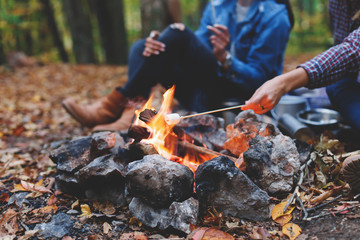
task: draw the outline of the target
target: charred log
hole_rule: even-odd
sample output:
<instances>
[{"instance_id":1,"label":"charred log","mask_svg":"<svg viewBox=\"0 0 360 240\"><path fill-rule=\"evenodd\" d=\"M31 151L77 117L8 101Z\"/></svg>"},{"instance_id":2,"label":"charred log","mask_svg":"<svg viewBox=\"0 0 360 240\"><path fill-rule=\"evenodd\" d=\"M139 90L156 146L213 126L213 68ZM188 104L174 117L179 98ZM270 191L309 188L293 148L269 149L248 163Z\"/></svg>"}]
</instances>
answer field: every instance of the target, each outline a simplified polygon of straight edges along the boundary
<instances>
[{"instance_id":1,"label":"charred log","mask_svg":"<svg viewBox=\"0 0 360 240\"><path fill-rule=\"evenodd\" d=\"M147 128L137 125L131 125L128 131L128 137L132 138L136 141L134 142L139 142L143 139L147 139L149 138L151 134L148 130Z\"/></svg>"}]
</instances>

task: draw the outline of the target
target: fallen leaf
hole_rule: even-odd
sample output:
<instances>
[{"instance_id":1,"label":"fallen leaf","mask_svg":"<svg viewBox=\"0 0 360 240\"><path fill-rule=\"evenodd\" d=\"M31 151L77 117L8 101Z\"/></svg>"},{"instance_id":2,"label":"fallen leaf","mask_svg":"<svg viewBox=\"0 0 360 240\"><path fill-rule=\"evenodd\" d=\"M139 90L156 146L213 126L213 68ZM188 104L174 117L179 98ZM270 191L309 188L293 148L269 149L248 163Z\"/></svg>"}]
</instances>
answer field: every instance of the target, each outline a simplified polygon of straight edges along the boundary
<instances>
[{"instance_id":1,"label":"fallen leaf","mask_svg":"<svg viewBox=\"0 0 360 240\"><path fill-rule=\"evenodd\" d=\"M17 184L13 187L18 191L28 191L44 193L51 193L51 191L45 187L40 185L35 184L27 182L22 180L20 184Z\"/></svg>"},{"instance_id":2,"label":"fallen leaf","mask_svg":"<svg viewBox=\"0 0 360 240\"><path fill-rule=\"evenodd\" d=\"M79 206L79 200L77 200L71 205L71 209L73 209Z\"/></svg>"},{"instance_id":3,"label":"fallen leaf","mask_svg":"<svg viewBox=\"0 0 360 240\"><path fill-rule=\"evenodd\" d=\"M55 204L53 205L44 207L39 209L40 212L44 214L55 214L57 212L58 208Z\"/></svg>"},{"instance_id":4,"label":"fallen leaf","mask_svg":"<svg viewBox=\"0 0 360 240\"><path fill-rule=\"evenodd\" d=\"M134 233L123 233L120 237L120 239L118 240L125 240L134 239Z\"/></svg>"},{"instance_id":5,"label":"fallen leaf","mask_svg":"<svg viewBox=\"0 0 360 240\"><path fill-rule=\"evenodd\" d=\"M292 215L290 214L286 215L284 215L279 217L274 220L276 223L280 224L280 226L282 226L289 222L292 218Z\"/></svg>"},{"instance_id":6,"label":"fallen leaf","mask_svg":"<svg viewBox=\"0 0 360 240\"><path fill-rule=\"evenodd\" d=\"M192 240L215 240L230 240L235 239L233 236L227 233L217 229L213 228L203 227L199 227L201 228L196 229L190 234L188 238Z\"/></svg>"},{"instance_id":7,"label":"fallen leaf","mask_svg":"<svg viewBox=\"0 0 360 240\"><path fill-rule=\"evenodd\" d=\"M1 237L1 240L12 240L16 238L18 236L14 235L5 235Z\"/></svg>"},{"instance_id":8,"label":"fallen leaf","mask_svg":"<svg viewBox=\"0 0 360 240\"><path fill-rule=\"evenodd\" d=\"M41 230L28 230L30 231L26 231L24 235L18 238L18 240L26 240L30 238L33 238L36 233L40 231Z\"/></svg>"},{"instance_id":9,"label":"fallen leaf","mask_svg":"<svg viewBox=\"0 0 360 240\"><path fill-rule=\"evenodd\" d=\"M291 207L290 205L285 213L283 211L286 205L287 205L287 201L284 201L274 206L273 210L272 211L272 218L273 220L281 225L283 225L291 220L292 217L291 214L295 207Z\"/></svg>"},{"instance_id":10,"label":"fallen leaf","mask_svg":"<svg viewBox=\"0 0 360 240\"><path fill-rule=\"evenodd\" d=\"M139 224L139 220L135 217L131 217L129 220L129 223L132 224Z\"/></svg>"},{"instance_id":11,"label":"fallen leaf","mask_svg":"<svg viewBox=\"0 0 360 240\"><path fill-rule=\"evenodd\" d=\"M108 234L111 229L112 231L112 229L109 223L105 222L104 221L103 228L103 232L104 234Z\"/></svg>"},{"instance_id":12,"label":"fallen leaf","mask_svg":"<svg viewBox=\"0 0 360 240\"><path fill-rule=\"evenodd\" d=\"M318 196L317 196L312 199L310 199L310 203L313 204L321 203L321 202L325 201L325 200L339 192L342 188L343 190L343 186L337 186L333 188L324 192Z\"/></svg>"},{"instance_id":13,"label":"fallen leaf","mask_svg":"<svg viewBox=\"0 0 360 240\"><path fill-rule=\"evenodd\" d=\"M252 233L248 235L252 238L250 239L269 239L270 235L270 233L265 229L264 228L255 226L255 227L252 228Z\"/></svg>"},{"instance_id":14,"label":"fallen leaf","mask_svg":"<svg viewBox=\"0 0 360 240\"><path fill-rule=\"evenodd\" d=\"M29 191L27 190L20 184L16 184L15 186L14 184L14 188L11 192L25 191Z\"/></svg>"},{"instance_id":15,"label":"fallen leaf","mask_svg":"<svg viewBox=\"0 0 360 240\"><path fill-rule=\"evenodd\" d=\"M10 208L3 214L3 216L0 220L0 236L3 235L11 235L16 234L16 233L18 230L17 218L16 217L18 213L14 210Z\"/></svg>"},{"instance_id":16,"label":"fallen leaf","mask_svg":"<svg viewBox=\"0 0 360 240\"><path fill-rule=\"evenodd\" d=\"M227 220L225 224L227 228L231 229L235 228L239 228L240 227L239 222L229 222Z\"/></svg>"},{"instance_id":17,"label":"fallen leaf","mask_svg":"<svg viewBox=\"0 0 360 240\"><path fill-rule=\"evenodd\" d=\"M73 238L69 236L65 236L61 239L64 240L73 240Z\"/></svg>"},{"instance_id":18,"label":"fallen leaf","mask_svg":"<svg viewBox=\"0 0 360 240\"><path fill-rule=\"evenodd\" d=\"M111 215L115 213L116 212L116 208L114 206L111 202L107 201L104 203L100 203L96 201L95 201L93 205L94 209L98 210L105 214L106 215Z\"/></svg>"},{"instance_id":19,"label":"fallen leaf","mask_svg":"<svg viewBox=\"0 0 360 240\"><path fill-rule=\"evenodd\" d=\"M140 232L135 232L134 234L134 238L132 239L137 240L147 240L148 239L145 235L144 233Z\"/></svg>"},{"instance_id":20,"label":"fallen leaf","mask_svg":"<svg viewBox=\"0 0 360 240\"><path fill-rule=\"evenodd\" d=\"M29 194L25 196L26 199L31 198L37 198L43 195L43 193L39 192L30 192Z\"/></svg>"},{"instance_id":21,"label":"fallen leaf","mask_svg":"<svg viewBox=\"0 0 360 240\"><path fill-rule=\"evenodd\" d=\"M55 195L51 195L48 200L47 203L48 206L56 205L55 204L57 200L56 196Z\"/></svg>"},{"instance_id":22,"label":"fallen leaf","mask_svg":"<svg viewBox=\"0 0 360 240\"><path fill-rule=\"evenodd\" d=\"M80 218L81 216L88 217L88 218L91 217L91 212L90 207L86 204L81 204L81 209L82 215L81 213Z\"/></svg>"},{"instance_id":23,"label":"fallen leaf","mask_svg":"<svg viewBox=\"0 0 360 240\"><path fill-rule=\"evenodd\" d=\"M290 240L294 240L295 239L300 235L302 230L297 224L292 223L288 223L283 226L282 231L285 235L289 237Z\"/></svg>"},{"instance_id":24,"label":"fallen leaf","mask_svg":"<svg viewBox=\"0 0 360 240\"><path fill-rule=\"evenodd\" d=\"M332 212L334 211L337 212L341 214L346 214L350 211L349 210L345 210L343 209L345 209L350 206L351 206L351 205L347 203L343 203L343 204L332 209L331 212L334 214L332 215L336 215ZM343 210L344 210L344 211L340 211ZM338 212L339 211L341 212Z\"/></svg>"},{"instance_id":25,"label":"fallen leaf","mask_svg":"<svg viewBox=\"0 0 360 240\"><path fill-rule=\"evenodd\" d=\"M203 237L205 233L209 228L205 227L202 227L198 228L191 232L191 233L188 237L188 239L195 240L201 240Z\"/></svg>"},{"instance_id":26,"label":"fallen leaf","mask_svg":"<svg viewBox=\"0 0 360 240\"><path fill-rule=\"evenodd\" d=\"M2 193L0 196L0 202L6 202L7 203L9 199L9 194L7 193Z\"/></svg>"}]
</instances>

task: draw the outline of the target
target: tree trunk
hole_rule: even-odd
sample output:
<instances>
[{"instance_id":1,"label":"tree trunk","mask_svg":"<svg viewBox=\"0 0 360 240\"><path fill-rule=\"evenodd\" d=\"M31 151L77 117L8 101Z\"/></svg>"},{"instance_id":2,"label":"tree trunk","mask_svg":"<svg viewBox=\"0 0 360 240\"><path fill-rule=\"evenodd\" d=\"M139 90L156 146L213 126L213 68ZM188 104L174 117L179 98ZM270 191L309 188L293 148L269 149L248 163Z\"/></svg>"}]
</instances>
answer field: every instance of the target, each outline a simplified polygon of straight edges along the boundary
<instances>
[{"instance_id":1,"label":"tree trunk","mask_svg":"<svg viewBox=\"0 0 360 240\"><path fill-rule=\"evenodd\" d=\"M94 43L92 35L92 30L91 26L89 13L85 11L84 4L86 2L79 0L63 0L63 10L66 16L68 24L70 28L71 35L73 43L73 49L75 57L77 63L96 63L93 46L94 48Z\"/></svg>"},{"instance_id":2,"label":"tree trunk","mask_svg":"<svg viewBox=\"0 0 360 240\"><path fill-rule=\"evenodd\" d=\"M181 11L180 2L177 0L141 0L140 3L142 31L142 37L147 37L152 30L158 30L160 31L166 28L170 24L176 22L181 22Z\"/></svg>"},{"instance_id":3,"label":"tree trunk","mask_svg":"<svg viewBox=\"0 0 360 240\"><path fill-rule=\"evenodd\" d=\"M206 6L208 2L208 0L200 0L200 5L199 9L200 7L199 13L200 11L200 15L202 15L203 11L204 11Z\"/></svg>"},{"instance_id":4,"label":"tree trunk","mask_svg":"<svg viewBox=\"0 0 360 240\"><path fill-rule=\"evenodd\" d=\"M60 57L63 62L68 62L68 56L67 52L66 52L56 23L53 10L51 4L49 0L40 0L43 5L43 11L45 15L47 18L47 23L50 30L52 34L54 42L58 50Z\"/></svg>"},{"instance_id":5,"label":"tree trunk","mask_svg":"<svg viewBox=\"0 0 360 240\"><path fill-rule=\"evenodd\" d=\"M127 64L127 36L125 26L124 15L123 0L93 0L92 3L95 7L98 21L102 44L102 46L105 52L106 59L106 63L111 64Z\"/></svg>"},{"instance_id":6,"label":"tree trunk","mask_svg":"<svg viewBox=\"0 0 360 240\"><path fill-rule=\"evenodd\" d=\"M5 54L3 45L2 40L2 34L0 29L0 65L2 65L6 63L6 56Z\"/></svg>"}]
</instances>

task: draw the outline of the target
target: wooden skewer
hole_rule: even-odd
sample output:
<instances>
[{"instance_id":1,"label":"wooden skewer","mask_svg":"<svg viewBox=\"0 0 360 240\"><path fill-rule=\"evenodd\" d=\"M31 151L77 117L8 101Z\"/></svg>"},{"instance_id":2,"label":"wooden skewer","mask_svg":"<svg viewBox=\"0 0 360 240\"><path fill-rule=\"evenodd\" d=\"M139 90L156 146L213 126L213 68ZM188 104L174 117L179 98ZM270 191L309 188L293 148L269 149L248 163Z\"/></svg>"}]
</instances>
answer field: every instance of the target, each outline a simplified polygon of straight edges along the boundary
<instances>
[{"instance_id":1,"label":"wooden skewer","mask_svg":"<svg viewBox=\"0 0 360 240\"><path fill-rule=\"evenodd\" d=\"M169 125L174 125L180 122L181 119L189 118L202 115L219 112L224 111L226 111L243 107L246 105L238 105L236 106L230 107L214 110L201 113L194 114L185 116L180 116L180 115L176 113L170 114L165 115L164 120L165 118L165 122Z\"/></svg>"},{"instance_id":2,"label":"wooden skewer","mask_svg":"<svg viewBox=\"0 0 360 240\"><path fill-rule=\"evenodd\" d=\"M182 119L198 116L208 114L219 112L231 110L243 107L246 105L236 105L238 106L234 106L220 109L208 111L206 112L189 115L179 117Z\"/></svg>"}]
</instances>

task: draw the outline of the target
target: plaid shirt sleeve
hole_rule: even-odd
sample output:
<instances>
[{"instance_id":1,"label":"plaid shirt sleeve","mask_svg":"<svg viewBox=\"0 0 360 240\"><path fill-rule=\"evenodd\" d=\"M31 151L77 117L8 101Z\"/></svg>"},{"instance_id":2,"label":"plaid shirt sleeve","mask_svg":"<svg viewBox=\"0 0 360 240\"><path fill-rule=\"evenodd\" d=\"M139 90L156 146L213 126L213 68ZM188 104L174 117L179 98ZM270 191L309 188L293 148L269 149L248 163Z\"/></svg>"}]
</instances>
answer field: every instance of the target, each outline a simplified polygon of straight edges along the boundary
<instances>
[{"instance_id":1,"label":"plaid shirt sleeve","mask_svg":"<svg viewBox=\"0 0 360 240\"><path fill-rule=\"evenodd\" d=\"M344 77L346 73L351 72L356 72L360 71L360 27L353 31L350 35L346 37L342 43L335 46L322 53L311 60L298 66L304 68L308 75L309 79L308 88L316 88L325 86L333 83L339 80Z\"/></svg>"}]
</instances>

